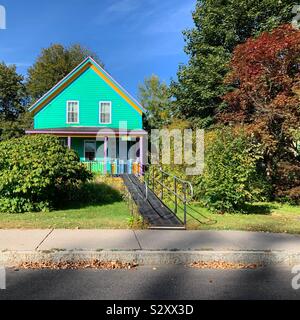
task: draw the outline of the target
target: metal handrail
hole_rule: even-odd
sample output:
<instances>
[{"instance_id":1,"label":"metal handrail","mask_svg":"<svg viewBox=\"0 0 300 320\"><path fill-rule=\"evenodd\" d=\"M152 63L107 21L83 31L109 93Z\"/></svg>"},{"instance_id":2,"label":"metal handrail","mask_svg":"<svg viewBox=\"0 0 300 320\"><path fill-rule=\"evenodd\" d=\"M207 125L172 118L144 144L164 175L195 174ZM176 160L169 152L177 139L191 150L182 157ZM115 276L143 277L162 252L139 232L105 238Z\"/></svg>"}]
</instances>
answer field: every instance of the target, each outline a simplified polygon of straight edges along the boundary
<instances>
[{"instance_id":1,"label":"metal handrail","mask_svg":"<svg viewBox=\"0 0 300 320\"><path fill-rule=\"evenodd\" d=\"M171 194L175 196L174 203L175 205L174 212L176 216L178 212L178 200L183 203L184 211L184 219L183 223L186 228L187 220L187 207L188 203L192 200L194 192L193 189L192 184L188 181L181 179L176 176L173 176L166 172L165 173L160 166L159 170L161 174L161 180L159 181L155 176L155 167L153 167L153 171L152 176L148 175L148 184L145 179L146 191L149 187L149 190L151 185L150 181L151 179L153 192L155 193L155 182L161 186L160 199L163 203L164 194L164 190L168 191ZM172 178L174 182L174 190L170 189L164 182L165 176ZM180 182L183 192L183 197L178 192L178 185Z\"/></svg>"},{"instance_id":2,"label":"metal handrail","mask_svg":"<svg viewBox=\"0 0 300 320\"><path fill-rule=\"evenodd\" d=\"M144 183L145 185L145 200L148 200L148 185L146 181L146 179Z\"/></svg>"},{"instance_id":3,"label":"metal handrail","mask_svg":"<svg viewBox=\"0 0 300 320\"><path fill-rule=\"evenodd\" d=\"M190 196L188 200L187 198L187 202L189 202L193 199L194 193L193 187L191 183L188 181L182 179L176 176L173 176L166 172L162 170L161 166L159 169L160 171L161 172L166 175L173 178L174 179L175 179L183 184L185 184L189 186L190 190Z\"/></svg>"},{"instance_id":4,"label":"metal handrail","mask_svg":"<svg viewBox=\"0 0 300 320\"><path fill-rule=\"evenodd\" d=\"M160 199L163 204L164 196L164 189L169 192L168 198L172 201L175 207L173 211L177 217L178 208L183 209L184 219L183 223L186 228L187 218L187 214L193 218L201 223L206 223L210 222L213 224L217 222L217 220L207 217L203 214L199 212L192 207L189 204L193 198L194 194L194 190L192 184L188 181L182 179L172 175L162 170L160 166L159 170L161 173L161 181L155 178L155 171L156 169L153 165L152 170L152 178L149 173L148 178L148 183L146 178L145 180L146 198L147 199L148 188L151 190L150 185L151 185L150 180L152 183L152 190L155 194L155 182L161 186L160 195ZM168 176L174 180L174 190L170 189L164 182L164 176ZM191 214L187 212L187 208L189 208L193 211L197 213L207 220L208 222L202 222L196 218ZM178 182L182 184L183 195L182 197L178 192ZM178 200L182 201L183 207L178 204ZM175 198L173 201L171 194L175 196Z\"/></svg>"},{"instance_id":5,"label":"metal handrail","mask_svg":"<svg viewBox=\"0 0 300 320\"><path fill-rule=\"evenodd\" d=\"M138 192L137 193L141 199L142 198L144 201L148 200L148 188L146 185L145 193L145 197L143 196ZM135 190L138 191L138 190L135 184L132 180L128 174L128 178L132 184Z\"/></svg>"}]
</instances>

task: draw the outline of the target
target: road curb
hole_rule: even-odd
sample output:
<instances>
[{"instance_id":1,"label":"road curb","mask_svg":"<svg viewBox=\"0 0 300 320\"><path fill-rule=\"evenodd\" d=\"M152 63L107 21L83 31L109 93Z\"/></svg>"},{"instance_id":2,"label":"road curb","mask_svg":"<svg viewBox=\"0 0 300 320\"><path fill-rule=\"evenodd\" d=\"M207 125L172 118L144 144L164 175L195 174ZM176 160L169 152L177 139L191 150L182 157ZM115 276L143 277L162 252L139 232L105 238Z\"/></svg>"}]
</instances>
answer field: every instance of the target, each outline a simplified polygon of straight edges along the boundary
<instances>
[{"instance_id":1,"label":"road curb","mask_svg":"<svg viewBox=\"0 0 300 320\"><path fill-rule=\"evenodd\" d=\"M53 250L49 251L4 251L0 252L0 265L8 267L15 266L22 262L65 262L88 261L96 259L102 261L118 261L126 263L134 262L140 265L186 264L199 261L211 262L214 261L220 261L250 264L254 263L266 265L275 264L284 264L291 265L300 264L300 252L274 251L170 251L166 250L158 251L147 251L143 250L129 251L118 251L106 250L98 251Z\"/></svg>"}]
</instances>

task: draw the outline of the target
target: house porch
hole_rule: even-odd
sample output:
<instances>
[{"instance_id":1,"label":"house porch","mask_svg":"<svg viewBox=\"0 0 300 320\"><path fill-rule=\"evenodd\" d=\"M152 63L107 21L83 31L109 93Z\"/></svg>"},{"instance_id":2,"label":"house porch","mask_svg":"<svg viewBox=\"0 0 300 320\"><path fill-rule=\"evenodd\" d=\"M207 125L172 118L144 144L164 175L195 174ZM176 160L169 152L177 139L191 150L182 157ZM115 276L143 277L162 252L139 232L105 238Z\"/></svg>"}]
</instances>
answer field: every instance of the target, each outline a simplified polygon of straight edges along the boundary
<instances>
[{"instance_id":1,"label":"house porch","mask_svg":"<svg viewBox=\"0 0 300 320\"><path fill-rule=\"evenodd\" d=\"M49 129L29 130L25 132L28 134L47 134L54 135L60 138L62 142L66 147L71 148L77 153L81 161L90 171L102 174L107 174L118 175L128 173L143 174L146 157L147 143L147 132L143 130L121 130L97 128L87 128L69 127L71 128L53 129Z\"/></svg>"}]
</instances>

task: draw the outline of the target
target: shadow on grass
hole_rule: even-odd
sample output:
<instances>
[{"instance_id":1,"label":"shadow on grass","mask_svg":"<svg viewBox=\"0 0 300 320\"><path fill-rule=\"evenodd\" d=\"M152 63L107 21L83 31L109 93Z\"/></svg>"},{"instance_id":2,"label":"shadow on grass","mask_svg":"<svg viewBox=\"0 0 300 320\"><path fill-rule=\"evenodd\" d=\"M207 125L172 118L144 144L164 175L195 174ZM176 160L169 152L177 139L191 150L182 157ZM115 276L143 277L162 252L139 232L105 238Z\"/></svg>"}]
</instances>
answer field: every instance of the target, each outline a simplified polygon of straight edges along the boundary
<instances>
[{"instance_id":1,"label":"shadow on grass","mask_svg":"<svg viewBox=\"0 0 300 320\"><path fill-rule=\"evenodd\" d=\"M267 215L271 214L273 209L278 209L278 205L275 203L271 203L265 202L267 203L244 203L243 207L241 209L241 213L247 215ZM205 206L198 202L193 204L196 210L200 210L204 208L205 208ZM223 215L223 213L215 213L216 216L221 215ZM207 211L211 214L214 213L211 211ZM233 211L232 214L234 214ZM227 212L230 213L232 212Z\"/></svg>"},{"instance_id":2,"label":"shadow on grass","mask_svg":"<svg viewBox=\"0 0 300 320\"><path fill-rule=\"evenodd\" d=\"M259 214L262 215L270 215L272 210L277 208L277 206L273 204L265 203L261 203L259 204L245 204L243 208L244 214L251 215Z\"/></svg>"},{"instance_id":3,"label":"shadow on grass","mask_svg":"<svg viewBox=\"0 0 300 320\"><path fill-rule=\"evenodd\" d=\"M121 192L104 183L89 182L82 185L77 189L73 191L72 196L68 199L66 199L58 204L58 209L62 210L71 209L79 209L87 207L104 205L111 204L122 201L123 199Z\"/></svg>"}]
</instances>

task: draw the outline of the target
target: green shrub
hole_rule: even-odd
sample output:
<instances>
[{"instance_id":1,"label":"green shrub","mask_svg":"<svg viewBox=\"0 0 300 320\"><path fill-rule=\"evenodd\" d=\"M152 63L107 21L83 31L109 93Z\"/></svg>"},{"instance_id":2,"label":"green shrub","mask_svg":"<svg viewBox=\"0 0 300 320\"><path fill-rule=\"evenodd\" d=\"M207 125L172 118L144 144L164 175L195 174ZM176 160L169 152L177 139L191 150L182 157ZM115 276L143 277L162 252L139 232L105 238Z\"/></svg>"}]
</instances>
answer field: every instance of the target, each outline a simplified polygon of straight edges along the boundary
<instances>
[{"instance_id":1,"label":"green shrub","mask_svg":"<svg viewBox=\"0 0 300 320\"><path fill-rule=\"evenodd\" d=\"M58 206L59 203L65 201L75 189L79 187L81 183L86 181L92 176L80 163L77 154L73 151L62 146L58 139L52 136L40 135L35 136L27 136L17 139L13 139L6 141L0 143L0 212L5 212L18 213L32 211L47 211Z\"/></svg>"},{"instance_id":2,"label":"green shrub","mask_svg":"<svg viewBox=\"0 0 300 320\"><path fill-rule=\"evenodd\" d=\"M251 139L241 131L235 132L229 129L224 129L206 134L205 149L205 166L203 174L198 180L198 185L195 187L196 195L210 210L218 212L242 212L246 202L251 202L263 200L263 196L267 191L267 185L264 180L263 175L258 173L258 163L262 157L260 150L251 143Z\"/></svg>"}]
</instances>

